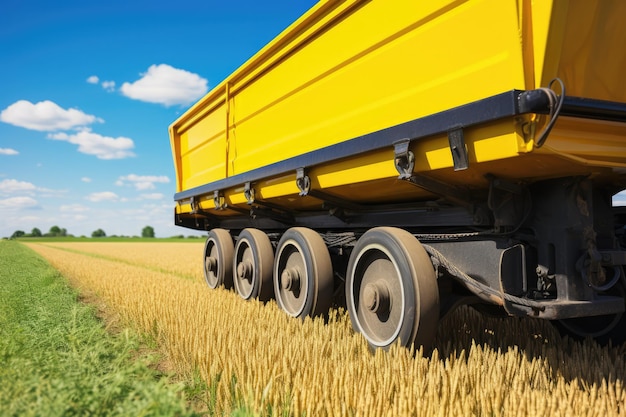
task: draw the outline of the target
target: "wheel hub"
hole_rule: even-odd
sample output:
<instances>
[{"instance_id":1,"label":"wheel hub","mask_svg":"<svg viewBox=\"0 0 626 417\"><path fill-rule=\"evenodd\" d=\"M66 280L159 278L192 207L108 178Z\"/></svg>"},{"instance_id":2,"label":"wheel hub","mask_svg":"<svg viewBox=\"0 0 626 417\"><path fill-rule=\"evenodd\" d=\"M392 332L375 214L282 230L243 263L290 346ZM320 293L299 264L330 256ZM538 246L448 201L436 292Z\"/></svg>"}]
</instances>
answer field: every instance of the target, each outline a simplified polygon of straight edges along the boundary
<instances>
[{"instance_id":1,"label":"wheel hub","mask_svg":"<svg viewBox=\"0 0 626 417\"><path fill-rule=\"evenodd\" d=\"M300 287L300 280L301 282L300 272L298 268L293 267L285 269L282 273L281 278L282 288L287 291L293 291L291 292L297 291Z\"/></svg>"},{"instance_id":2,"label":"wheel hub","mask_svg":"<svg viewBox=\"0 0 626 417\"><path fill-rule=\"evenodd\" d=\"M384 314L390 311L391 302L390 293L387 285L384 281L380 280L378 282L372 283L366 285L363 291L363 302L367 309L373 313L379 313Z\"/></svg>"},{"instance_id":3,"label":"wheel hub","mask_svg":"<svg viewBox=\"0 0 626 417\"><path fill-rule=\"evenodd\" d=\"M217 266L218 260L214 257L207 257L205 260L205 266L206 270L215 274L217 271Z\"/></svg>"},{"instance_id":4,"label":"wheel hub","mask_svg":"<svg viewBox=\"0 0 626 417\"><path fill-rule=\"evenodd\" d=\"M248 260L245 260L238 264L237 269L237 274L239 278L239 279L251 281L253 273L253 267L252 262Z\"/></svg>"}]
</instances>

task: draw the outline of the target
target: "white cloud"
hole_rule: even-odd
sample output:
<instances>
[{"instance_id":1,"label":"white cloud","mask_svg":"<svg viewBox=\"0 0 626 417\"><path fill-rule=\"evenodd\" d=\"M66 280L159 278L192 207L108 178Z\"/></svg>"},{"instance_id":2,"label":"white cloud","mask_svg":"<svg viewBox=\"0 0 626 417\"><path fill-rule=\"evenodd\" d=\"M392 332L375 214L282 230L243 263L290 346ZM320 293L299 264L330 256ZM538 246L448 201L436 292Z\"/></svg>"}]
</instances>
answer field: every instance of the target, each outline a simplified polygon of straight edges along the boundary
<instances>
[{"instance_id":1,"label":"white cloud","mask_svg":"<svg viewBox=\"0 0 626 417\"><path fill-rule=\"evenodd\" d=\"M63 198L67 195L69 191L66 189L49 189L41 187L37 187L38 196L40 197L53 198Z\"/></svg>"},{"instance_id":2,"label":"white cloud","mask_svg":"<svg viewBox=\"0 0 626 417\"><path fill-rule=\"evenodd\" d=\"M13 149L9 148L0 148L0 155L18 155L19 153L19 152Z\"/></svg>"},{"instance_id":3,"label":"white cloud","mask_svg":"<svg viewBox=\"0 0 626 417\"><path fill-rule=\"evenodd\" d=\"M103 89L104 89L108 92L113 92L115 89L115 85L116 85L115 81L103 81L102 84L101 83Z\"/></svg>"},{"instance_id":4,"label":"white cloud","mask_svg":"<svg viewBox=\"0 0 626 417\"><path fill-rule=\"evenodd\" d=\"M167 176L144 176L133 174L128 175L119 177L115 184L119 186L130 185L132 184L137 190L149 190L157 188L153 183L169 183L170 181Z\"/></svg>"},{"instance_id":5,"label":"white cloud","mask_svg":"<svg viewBox=\"0 0 626 417\"><path fill-rule=\"evenodd\" d=\"M50 139L66 141L73 144L78 145L78 151L85 154L94 155L98 158L106 160L115 159L121 159L135 156L135 154L130 150L134 148L134 143L132 139L124 137L119 137L115 138L100 135L92 132L88 129L83 129L77 133L69 135L63 132L47 135Z\"/></svg>"},{"instance_id":6,"label":"white cloud","mask_svg":"<svg viewBox=\"0 0 626 417\"><path fill-rule=\"evenodd\" d=\"M69 219L73 223L77 221L80 221L90 219L90 217L86 215L82 214L62 214L61 217L63 219Z\"/></svg>"},{"instance_id":7,"label":"white cloud","mask_svg":"<svg viewBox=\"0 0 626 417\"><path fill-rule=\"evenodd\" d=\"M101 84L102 88L108 92L111 92L115 90L115 85L116 85L115 81L104 80L100 83L100 80L98 76L94 75L91 76L87 78L87 83L94 84Z\"/></svg>"},{"instance_id":8,"label":"white cloud","mask_svg":"<svg viewBox=\"0 0 626 417\"><path fill-rule=\"evenodd\" d=\"M87 177L82 177L81 180L82 182L89 183L92 181L91 178Z\"/></svg>"},{"instance_id":9,"label":"white cloud","mask_svg":"<svg viewBox=\"0 0 626 417\"><path fill-rule=\"evenodd\" d=\"M19 100L9 106L0 113L0 120L6 123L25 128L38 131L47 131L66 130L91 124L97 121L102 122L103 120L87 114L77 109L63 109L55 103L48 100L39 102L34 104L26 100Z\"/></svg>"},{"instance_id":10,"label":"white cloud","mask_svg":"<svg viewBox=\"0 0 626 417\"><path fill-rule=\"evenodd\" d=\"M0 193L7 194L12 194L22 192L26 193L35 191L37 188L35 185L29 182L14 180L16 179L6 179L1 181L0 182Z\"/></svg>"},{"instance_id":11,"label":"white cloud","mask_svg":"<svg viewBox=\"0 0 626 417\"><path fill-rule=\"evenodd\" d=\"M58 190L35 186L35 185L29 182L16 180L17 179L5 179L0 182L0 195L10 195L21 194L32 195L36 192L38 197L45 197L43 198L55 197L60 198L67 194L67 190Z\"/></svg>"},{"instance_id":12,"label":"white cloud","mask_svg":"<svg viewBox=\"0 0 626 417\"><path fill-rule=\"evenodd\" d=\"M38 206L38 202L34 198L23 196L19 197L12 197L5 199L0 199L0 208L5 209L17 209L30 208L34 208Z\"/></svg>"},{"instance_id":13,"label":"white cloud","mask_svg":"<svg viewBox=\"0 0 626 417\"><path fill-rule=\"evenodd\" d=\"M150 200L160 200L164 198L164 195L161 193L150 193L148 194L141 194L140 197L141 199Z\"/></svg>"},{"instance_id":14,"label":"white cloud","mask_svg":"<svg viewBox=\"0 0 626 417\"><path fill-rule=\"evenodd\" d=\"M88 197L87 195L86 199L92 202L113 201L118 201L119 199L118 195L112 192L106 191L104 192L99 192L91 193Z\"/></svg>"},{"instance_id":15,"label":"white cloud","mask_svg":"<svg viewBox=\"0 0 626 417\"><path fill-rule=\"evenodd\" d=\"M623 191L613 196L613 206L626 206L626 190Z\"/></svg>"},{"instance_id":16,"label":"white cloud","mask_svg":"<svg viewBox=\"0 0 626 417\"><path fill-rule=\"evenodd\" d=\"M68 205L61 205L59 208L60 212L67 213L82 213L90 210L90 208L86 206L79 204L72 204Z\"/></svg>"},{"instance_id":17,"label":"white cloud","mask_svg":"<svg viewBox=\"0 0 626 417\"><path fill-rule=\"evenodd\" d=\"M121 85L121 93L130 98L142 101L153 103L163 104L167 106L176 105L188 105L200 98L208 91L207 80L198 75L185 70L178 69L165 64L149 66L147 73L141 74L142 78L132 83L126 82Z\"/></svg>"}]
</instances>

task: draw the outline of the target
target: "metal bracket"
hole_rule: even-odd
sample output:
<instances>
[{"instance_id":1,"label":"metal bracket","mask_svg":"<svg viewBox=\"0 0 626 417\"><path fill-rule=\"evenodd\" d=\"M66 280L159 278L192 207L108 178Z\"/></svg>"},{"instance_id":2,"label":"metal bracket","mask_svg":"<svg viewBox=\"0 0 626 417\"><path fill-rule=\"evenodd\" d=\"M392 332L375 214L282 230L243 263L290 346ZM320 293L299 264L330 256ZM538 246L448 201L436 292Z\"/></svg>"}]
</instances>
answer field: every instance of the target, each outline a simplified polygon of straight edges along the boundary
<instances>
[{"instance_id":1,"label":"metal bracket","mask_svg":"<svg viewBox=\"0 0 626 417\"><path fill-rule=\"evenodd\" d=\"M394 161L395 167L399 174L399 179L410 179L413 173L414 166L415 162L415 157L412 151L409 150L410 139L406 138L400 140L393 143L394 149Z\"/></svg>"},{"instance_id":2,"label":"metal bracket","mask_svg":"<svg viewBox=\"0 0 626 417\"><path fill-rule=\"evenodd\" d=\"M274 209L265 207L253 206L250 210L250 216L252 219L263 218L268 218L281 223L291 225L295 223L295 219L290 213L283 211L278 211Z\"/></svg>"},{"instance_id":3,"label":"metal bracket","mask_svg":"<svg viewBox=\"0 0 626 417\"><path fill-rule=\"evenodd\" d=\"M466 170L469 166L469 160L466 145L464 139L464 134L462 128L457 128L452 130L448 131L448 136L449 144L451 152L455 171Z\"/></svg>"},{"instance_id":4,"label":"metal bracket","mask_svg":"<svg viewBox=\"0 0 626 417\"><path fill-rule=\"evenodd\" d=\"M199 204L194 195L190 198L190 202L191 210L190 214L197 214L199 211Z\"/></svg>"},{"instance_id":5,"label":"metal bracket","mask_svg":"<svg viewBox=\"0 0 626 417\"><path fill-rule=\"evenodd\" d=\"M214 191L214 198L213 198L216 211L217 210L223 210L225 207L225 200L223 195L219 190L215 190L217 191Z\"/></svg>"},{"instance_id":6,"label":"metal bracket","mask_svg":"<svg viewBox=\"0 0 626 417\"><path fill-rule=\"evenodd\" d=\"M231 206L227 204L225 204L223 208L223 210L230 210L240 214L250 216L250 213L251 209L246 209L235 206Z\"/></svg>"},{"instance_id":7,"label":"metal bracket","mask_svg":"<svg viewBox=\"0 0 626 417\"><path fill-rule=\"evenodd\" d=\"M296 185L300 191L298 195L303 196L307 196L311 188L311 182L309 177L305 173L304 168L297 168L296 173Z\"/></svg>"},{"instance_id":8,"label":"metal bracket","mask_svg":"<svg viewBox=\"0 0 626 417\"><path fill-rule=\"evenodd\" d=\"M462 207L471 207L473 201L470 193L468 189L449 184L423 175L414 175L407 178L410 183L450 201Z\"/></svg>"},{"instance_id":9,"label":"metal bracket","mask_svg":"<svg viewBox=\"0 0 626 417\"><path fill-rule=\"evenodd\" d=\"M511 194L518 195L522 195L524 192L524 188L520 184L512 182L512 181L496 177L492 174L486 174L485 177L490 183L490 193L492 193L494 189L506 192Z\"/></svg>"},{"instance_id":10,"label":"metal bracket","mask_svg":"<svg viewBox=\"0 0 626 417\"><path fill-rule=\"evenodd\" d=\"M250 205L254 203L255 199L255 192L254 188L251 187L251 183L250 182L246 182L244 186L244 195L246 199L248 205Z\"/></svg>"}]
</instances>

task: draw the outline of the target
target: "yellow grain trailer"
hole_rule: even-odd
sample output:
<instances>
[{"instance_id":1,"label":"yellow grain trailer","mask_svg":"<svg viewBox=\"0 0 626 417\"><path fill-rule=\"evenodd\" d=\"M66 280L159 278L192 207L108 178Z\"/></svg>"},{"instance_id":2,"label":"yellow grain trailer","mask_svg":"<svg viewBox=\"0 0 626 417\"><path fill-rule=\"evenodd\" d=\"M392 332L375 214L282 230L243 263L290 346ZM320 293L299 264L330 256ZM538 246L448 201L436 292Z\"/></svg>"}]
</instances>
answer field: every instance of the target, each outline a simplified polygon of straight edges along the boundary
<instances>
[{"instance_id":1,"label":"yellow grain trailer","mask_svg":"<svg viewBox=\"0 0 626 417\"><path fill-rule=\"evenodd\" d=\"M626 290L625 210L612 206L612 197L626 187L626 2L620 0L428 0L321 1L177 119L169 128L176 172L175 221L180 226L208 231L203 263L208 286L232 286L244 298L274 299L292 317L322 314L333 304L346 304L355 330L364 334L371 346L386 348L394 343L428 345L434 336L439 318L461 303L508 314L554 320L575 334L624 339L626 320L622 320Z\"/></svg>"}]
</instances>

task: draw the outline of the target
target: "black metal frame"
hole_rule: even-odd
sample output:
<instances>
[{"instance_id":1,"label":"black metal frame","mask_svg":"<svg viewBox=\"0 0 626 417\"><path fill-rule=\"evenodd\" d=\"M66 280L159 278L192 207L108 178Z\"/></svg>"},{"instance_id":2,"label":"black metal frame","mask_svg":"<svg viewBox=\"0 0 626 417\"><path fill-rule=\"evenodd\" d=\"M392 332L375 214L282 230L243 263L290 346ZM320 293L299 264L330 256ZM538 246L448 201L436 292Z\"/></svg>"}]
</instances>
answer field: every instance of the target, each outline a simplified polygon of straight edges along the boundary
<instances>
[{"instance_id":1,"label":"black metal frame","mask_svg":"<svg viewBox=\"0 0 626 417\"><path fill-rule=\"evenodd\" d=\"M582 118L622 122L626 122L626 104L622 103L576 97L565 97L564 103L561 112L561 116L568 116Z\"/></svg>"}]
</instances>

